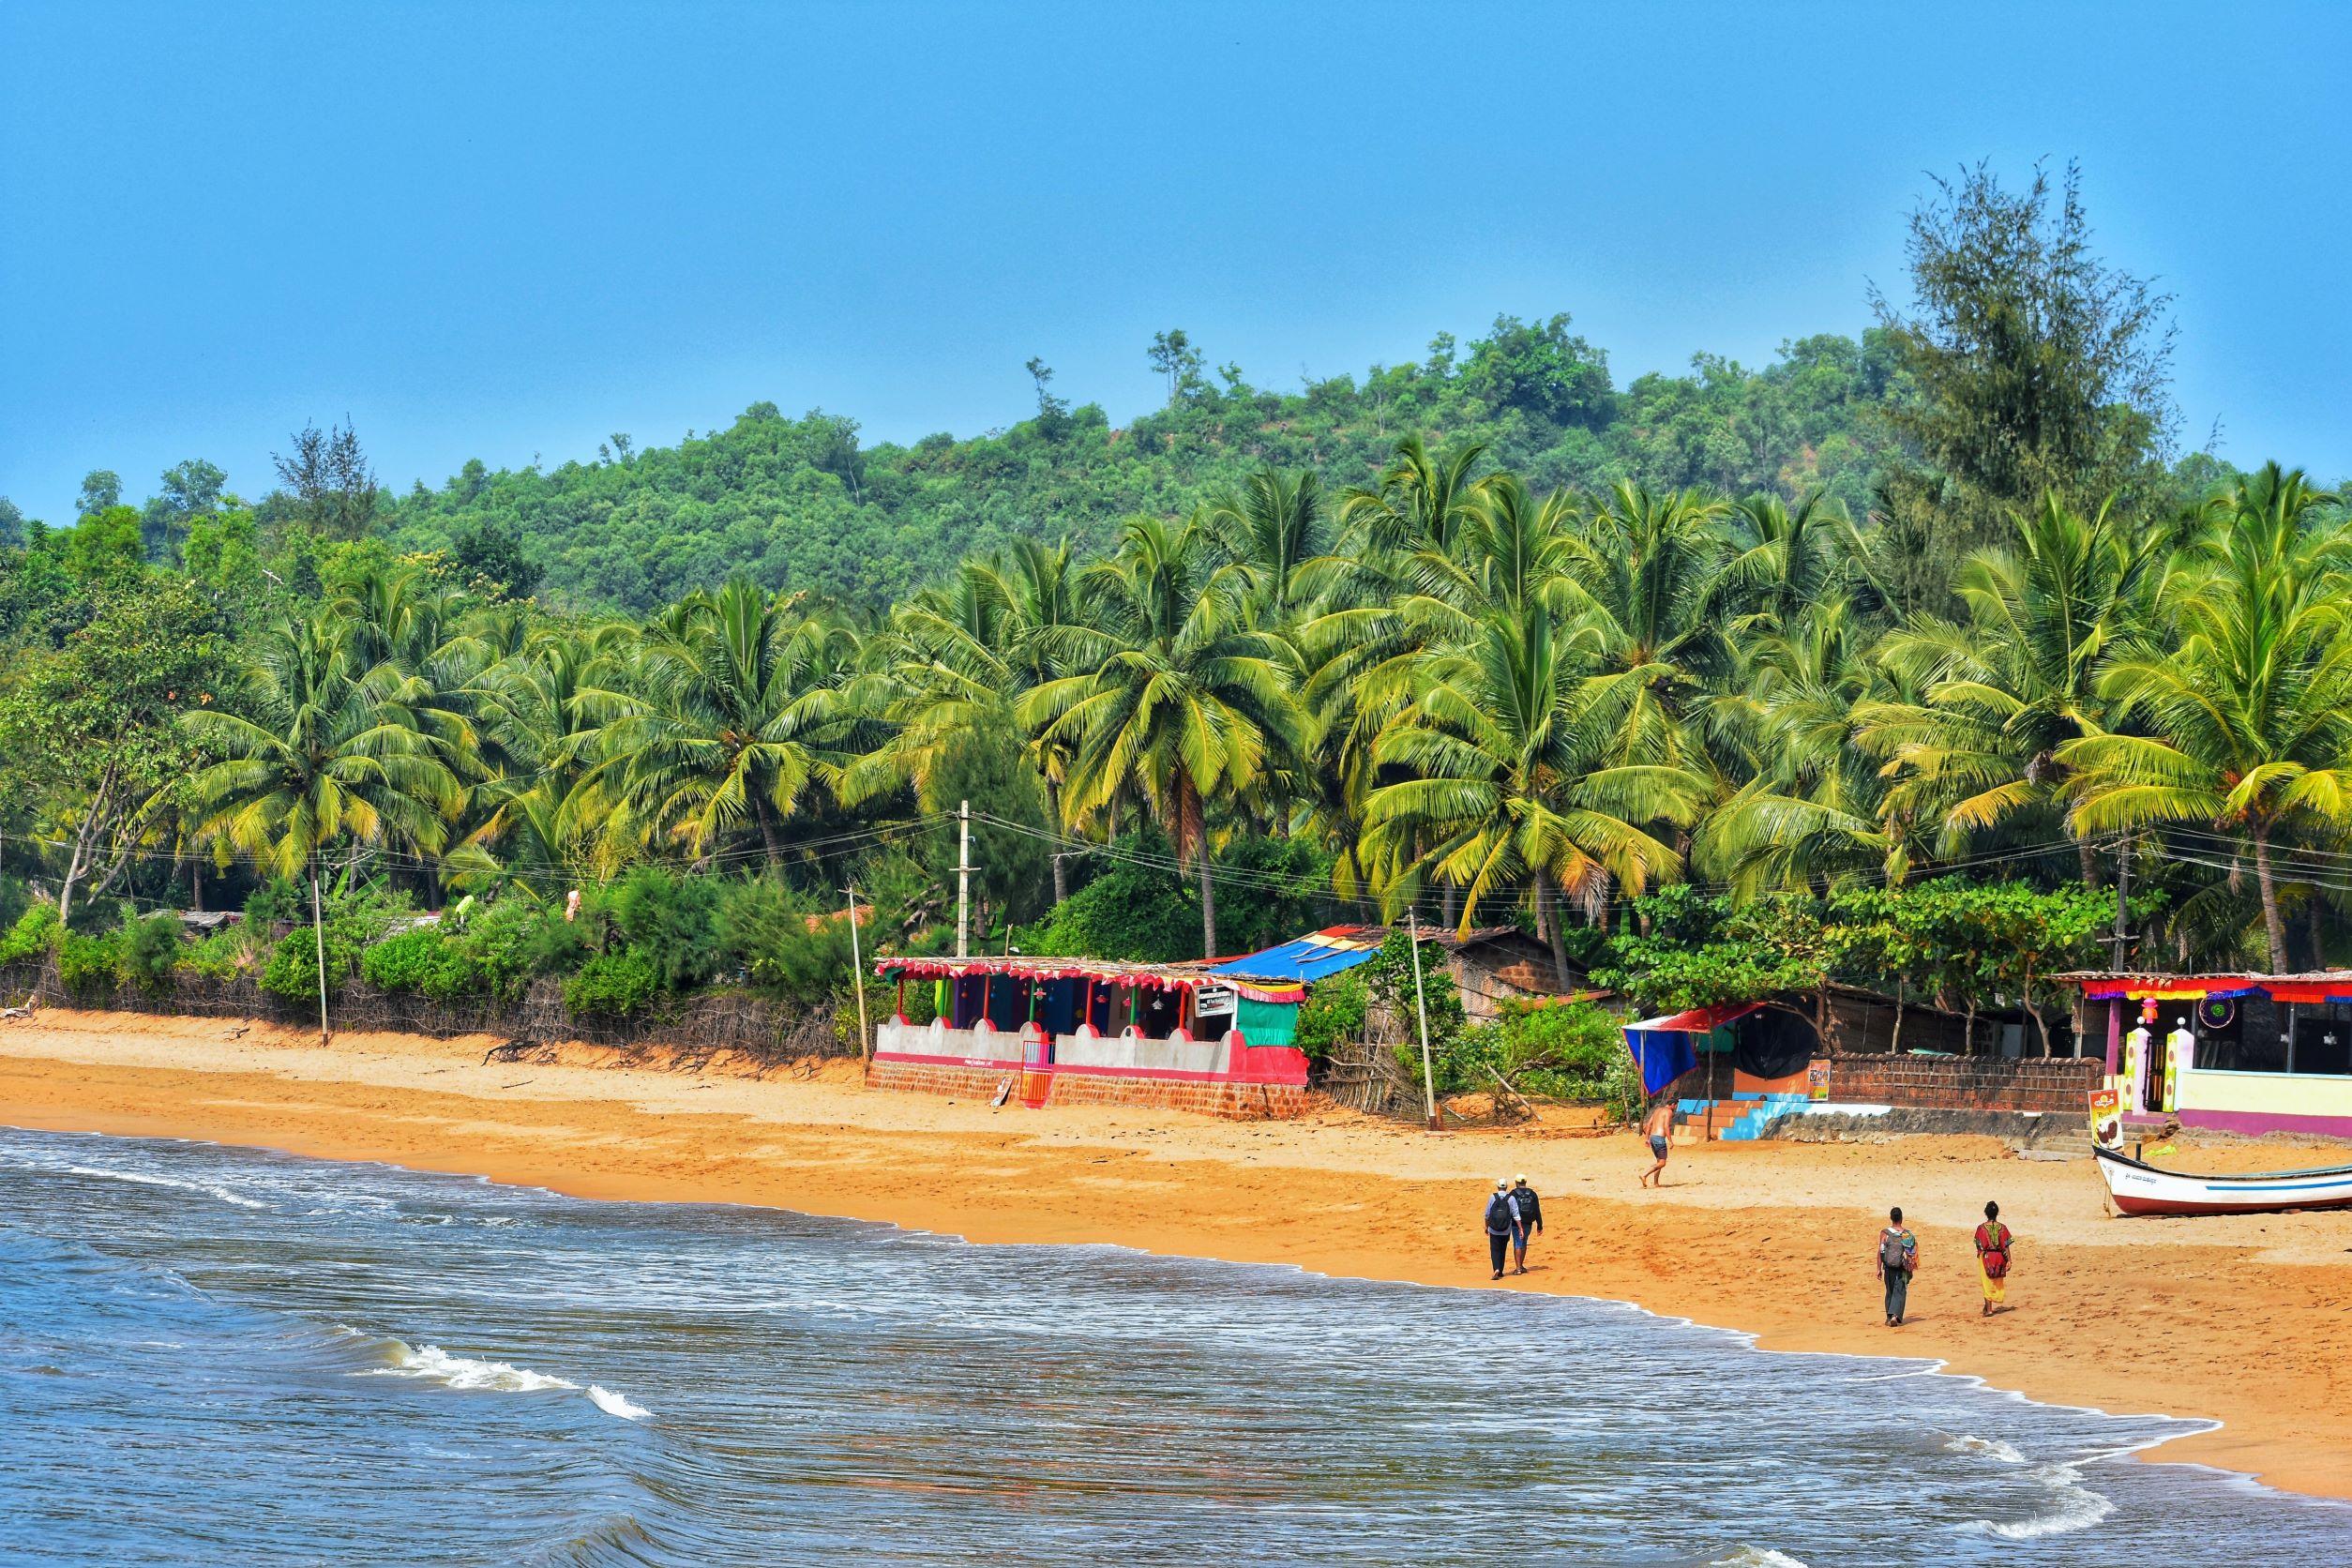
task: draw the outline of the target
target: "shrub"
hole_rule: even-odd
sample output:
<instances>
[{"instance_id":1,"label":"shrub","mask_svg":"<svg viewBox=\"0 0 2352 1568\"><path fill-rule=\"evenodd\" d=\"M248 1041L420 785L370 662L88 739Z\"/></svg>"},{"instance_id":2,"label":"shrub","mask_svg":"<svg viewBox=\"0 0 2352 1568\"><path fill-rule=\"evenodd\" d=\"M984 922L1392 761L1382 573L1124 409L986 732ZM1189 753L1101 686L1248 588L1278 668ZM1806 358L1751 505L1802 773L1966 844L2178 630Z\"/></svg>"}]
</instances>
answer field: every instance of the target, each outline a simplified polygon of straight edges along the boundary
<instances>
[{"instance_id":1,"label":"shrub","mask_svg":"<svg viewBox=\"0 0 2352 1568\"><path fill-rule=\"evenodd\" d=\"M1496 1090L1499 1076L1523 1095L1604 1104L1621 1120L1638 1112L1645 1099L1617 1018L1589 1003L1530 1000L1503 1002L1496 1020L1461 1029L1440 1039L1433 1029L1433 1067L1440 1094ZM1400 1061L1410 1056L1414 1073L1418 1073L1417 1043L1398 1047Z\"/></svg>"},{"instance_id":2,"label":"shrub","mask_svg":"<svg viewBox=\"0 0 2352 1568\"><path fill-rule=\"evenodd\" d=\"M522 959L534 975L567 975L614 943L614 928L611 925L611 894L604 889L589 889L574 919L565 919L562 910L545 910L522 937Z\"/></svg>"},{"instance_id":3,"label":"shrub","mask_svg":"<svg viewBox=\"0 0 2352 1568\"><path fill-rule=\"evenodd\" d=\"M639 867L626 878L612 895L612 920L633 951L642 956L663 988L677 992L700 985L717 972L726 957L716 928L716 915L721 896L721 886L707 877L682 876L656 867Z\"/></svg>"},{"instance_id":4,"label":"shrub","mask_svg":"<svg viewBox=\"0 0 2352 1568\"><path fill-rule=\"evenodd\" d=\"M251 966L251 956L245 928L227 927L214 932L180 954L179 961L183 967L210 979L225 981Z\"/></svg>"},{"instance_id":5,"label":"shrub","mask_svg":"<svg viewBox=\"0 0 2352 1568\"><path fill-rule=\"evenodd\" d=\"M534 972L534 957L538 928L549 921L550 915L518 898L501 902L475 913L454 940L445 937L445 942L454 947L464 975L464 989L474 994L511 1000L520 997ZM559 912L550 917L556 925L564 924Z\"/></svg>"},{"instance_id":6,"label":"shrub","mask_svg":"<svg viewBox=\"0 0 2352 1568\"><path fill-rule=\"evenodd\" d=\"M727 885L713 922L725 960L744 972L751 983L773 995L812 1006L850 992L853 967L852 947L846 909L822 906L771 881L761 879Z\"/></svg>"},{"instance_id":7,"label":"shrub","mask_svg":"<svg viewBox=\"0 0 2352 1568\"><path fill-rule=\"evenodd\" d=\"M95 936L67 932L57 943L58 976L66 988L79 995L91 996L112 991L119 981L120 932L111 931Z\"/></svg>"},{"instance_id":8,"label":"shrub","mask_svg":"<svg viewBox=\"0 0 2352 1568\"><path fill-rule=\"evenodd\" d=\"M659 988L659 977L653 964L633 950L616 954L602 954L591 959L564 985L566 1008L575 1015L628 1016L648 1005Z\"/></svg>"},{"instance_id":9,"label":"shrub","mask_svg":"<svg viewBox=\"0 0 2352 1568\"><path fill-rule=\"evenodd\" d=\"M244 908L247 924L265 931L279 922L308 922L310 913L309 900L302 884L293 879L279 877L259 885L248 898Z\"/></svg>"},{"instance_id":10,"label":"shrub","mask_svg":"<svg viewBox=\"0 0 2352 1568\"><path fill-rule=\"evenodd\" d=\"M1361 975L1356 971L1344 971L1311 985L1297 1016L1294 1043L1313 1061L1328 1057L1334 1046L1361 1039L1371 998Z\"/></svg>"},{"instance_id":11,"label":"shrub","mask_svg":"<svg viewBox=\"0 0 2352 1568\"><path fill-rule=\"evenodd\" d=\"M547 915L517 900L475 912L461 928L450 918L437 927L408 930L366 949L360 959L361 976L383 990L416 992L441 1002L490 999L513 1000L520 996L535 971L534 957Z\"/></svg>"},{"instance_id":12,"label":"shrub","mask_svg":"<svg viewBox=\"0 0 2352 1568\"><path fill-rule=\"evenodd\" d=\"M428 927L403 932L367 948L360 957L360 973L368 983L388 992L423 992L441 959L442 941L438 932Z\"/></svg>"},{"instance_id":13,"label":"shrub","mask_svg":"<svg viewBox=\"0 0 2352 1568\"><path fill-rule=\"evenodd\" d=\"M326 902L324 940L327 988L331 997L357 971L363 955L384 932L393 917L406 907L406 899L372 885L336 896ZM318 941L310 927L301 925L273 945L257 980L262 988L290 1001L315 1002L318 998Z\"/></svg>"},{"instance_id":14,"label":"shrub","mask_svg":"<svg viewBox=\"0 0 2352 1568\"><path fill-rule=\"evenodd\" d=\"M182 926L175 912L160 912L143 919L128 915L118 935L118 968L121 980L153 993L170 988L173 973L184 945Z\"/></svg>"},{"instance_id":15,"label":"shrub","mask_svg":"<svg viewBox=\"0 0 2352 1568\"><path fill-rule=\"evenodd\" d=\"M0 936L0 963L10 963L45 955L56 944L60 927L55 905L45 901L37 901L24 911L5 936Z\"/></svg>"},{"instance_id":16,"label":"shrub","mask_svg":"<svg viewBox=\"0 0 2352 1568\"><path fill-rule=\"evenodd\" d=\"M1615 1017L1588 1003L1512 1001L1501 1003L1498 1023L1500 1068L1525 1091L1560 1098L1593 1100L1606 1097L1608 1075L1617 1064L1632 1061Z\"/></svg>"},{"instance_id":17,"label":"shrub","mask_svg":"<svg viewBox=\"0 0 2352 1568\"><path fill-rule=\"evenodd\" d=\"M256 981L261 988L289 1000L315 1002L319 996L317 960L312 927L299 927L274 943ZM337 976L330 966L328 976L330 992L334 987Z\"/></svg>"}]
</instances>

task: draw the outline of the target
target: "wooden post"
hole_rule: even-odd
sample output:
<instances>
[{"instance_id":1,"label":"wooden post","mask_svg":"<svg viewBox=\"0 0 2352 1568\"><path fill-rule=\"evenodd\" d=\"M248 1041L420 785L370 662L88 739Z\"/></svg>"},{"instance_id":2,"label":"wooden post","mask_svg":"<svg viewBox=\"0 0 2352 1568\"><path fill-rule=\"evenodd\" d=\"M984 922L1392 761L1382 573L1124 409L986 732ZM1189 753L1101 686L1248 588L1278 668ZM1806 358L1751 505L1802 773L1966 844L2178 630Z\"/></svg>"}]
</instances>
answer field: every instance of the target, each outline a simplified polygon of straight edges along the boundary
<instances>
[{"instance_id":1,"label":"wooden post","mask_svg":"<svg viewBox=\"0 0 2352 1568\"><path fill-rule=\"evenodd\" d=\"M859 937L855 892L853 886L848 889L850 928L852 941L852 981L856 998L859 1025L859 1039L862 1061L870 1062L870 1038L863 983L862 955Z\"/></svg>"},{"instance_id":2,"label":"wooden post","mask_svg":"<svg viewBox=\"0 0 2352 1568\"><path fill-rule=\"evenodd\" d=\"M1409 907L1409 928L1412 952L1419 1033L1425 1072L1425 1092L1428 1131L1441 1131L1441 1124L1434 1095L1434 1078L1426 1018L1425 999L1418 941L1417 912Z\"/></svg>"},{"instance_id":3,"label":"wooden post","mask_svg":"<svg viewBox=\"0 0 2352 1568\"><path fill-rule=\"evenodd\" d=\"M324 954L324 930L320 884L314 857L312 883L314 923L314 938L317 958L321 1038L322 1047L330 1044L327 1004L326 972Z\"/></svg>"}]
</instances>

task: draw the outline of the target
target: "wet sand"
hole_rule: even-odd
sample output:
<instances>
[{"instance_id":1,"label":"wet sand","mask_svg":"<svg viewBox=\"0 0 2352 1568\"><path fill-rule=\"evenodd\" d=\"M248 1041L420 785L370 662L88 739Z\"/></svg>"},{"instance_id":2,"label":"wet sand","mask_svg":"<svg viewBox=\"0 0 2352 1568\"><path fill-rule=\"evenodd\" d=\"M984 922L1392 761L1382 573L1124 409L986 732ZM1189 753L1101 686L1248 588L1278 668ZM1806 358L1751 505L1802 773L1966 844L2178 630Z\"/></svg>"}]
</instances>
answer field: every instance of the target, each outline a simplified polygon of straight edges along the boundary
<instances>
[{"instance_id":1,"label":"wet sand","mask_svg":"<svg viewBox=\"0 0 2352 1568\"><path fill-rule=\"evenodd\" d=\"M484 1060L497 1041L352 1033L321 1049L314 1035L198 1020L54 1011L0 1025L0 1123L26 1127L193 1138L486 1177L598 1199L746 1202L900 1224L990 1243L1116 1243L1158 1252L1289 1265L1339 1275L1607 1297L1754 1334L1765 1349L1930 1357L2037 1400L2219 1420L2220 1430L2165 1445L2152 1456L2214 1465L2302 1492L2352 1499L2352 1212L2182 1220L2107 1218L2088 1158L2021 1159L1989 1138L1920 1138L1847 1144L1743 1143L1676 1148L1664 1191L1636 1188L1649 1155L1631 1133L1590 1134L1573 1117L1436 1136L1334 1109L1291 1123L1227 1123L1180 1113L1092 1107L1030 1109L866 1091L853 1063L758 1072L725 1056L697 1064L573 1046L524 1063ZM1495 1177L1525 1173L1543 1195L1547 1224L1525 1276L1490 1284L1479 1215ZM1908 1325L1883 1328L1871 1247L1888 1203L1901 1203L1922 1245ZM2008 1312L1983 1319L1968 1236L1989 1197L2020 1237ZM2180 1163L2240 1169L2343 1162L2344 1150L2267 1145L2184 1149Z\"/></svg>"}]
</instances>

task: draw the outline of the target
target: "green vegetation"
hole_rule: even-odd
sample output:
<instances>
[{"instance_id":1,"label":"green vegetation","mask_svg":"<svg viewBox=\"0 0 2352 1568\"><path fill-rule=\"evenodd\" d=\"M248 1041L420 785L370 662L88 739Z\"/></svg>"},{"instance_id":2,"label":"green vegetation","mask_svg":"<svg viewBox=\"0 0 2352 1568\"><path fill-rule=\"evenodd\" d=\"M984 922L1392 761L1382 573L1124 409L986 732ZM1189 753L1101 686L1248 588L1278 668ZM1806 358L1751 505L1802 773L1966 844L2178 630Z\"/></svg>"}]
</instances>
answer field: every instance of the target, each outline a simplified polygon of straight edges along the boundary
<instances>
[{"instance_id":1,"label":"green vegetation","mask_svg":"<svg viewBox=\"0 0 2352 1568\"><path fill-rule=\"evenodd\" d=\"M1976 169L1914 216L1911 292L1860 339L1805 338L1756 372L1718 361L1622 385L1563 315L1286 394L1259 389L1172 330L1151 346L1168 404L1122 429L1038 387L1036 415L999 434L864 449L852 421L755 408L726 431L543 472L468 469L443 490L388 498L348 430L301 432L271 494L247 505L208 464L180 464L143 509L97 474L70 527L21 520L0 550L0 737L14 763L0 811L0 899L42 895L0 952L53 953L69 984L159 984L162 925L124 926L124 910L246 903L249 935L179 949L173 963L315 998L311 888L326 889L329 989L353 979L431 997L507 997L557 979L576 1011L627 1018L712 983L822 1002L847 985L842 912L854 886L876 950L937 951L953 942L957 803L972 802L974 943L1152 959L1244 950L1337 918L1419 913L1428 925L1509 922L1660 1006L1845 977L1950 1002L2048 996L2047 973L2100 956L2129 855L2132 946L2178 963L2283 969L2342 962L2352 836L2352 530L2339 496L2276 464L2247 473L2173 449L2163 299L2094 258L2070 177L2011 189ZM1489 1068L1588 1095L1611 1093L1590 1017L1515 1013L1482 1030L1433 1018L1448 1081L1479 1088ZM1357 1027L1387 981L1372 972L1321 995L1303 1023L1311 1043ZM447 908L439 927L382 940L407 911Z\"/></svg>"},{"instance_id":2,"label":"green vegetation","mask_svg":"<svg viewBox=\"0 0 2352 1568\"><path fill-rule=\"evenodd\" d=\"M1844 982L1973 1013L1981 998L1999 997L2032 1004L2044 1048L2048 1045L2047 1009L2063 1010L2068 998L2047 976L2102 963L2103 941L2115 926L2115 892L2065 883L2040 889L2015 881L1975 881L1949 877L1896 887L1847 886L1827 894L1774 893L1740 902L1681 886L1644 896L1633 904L1639 928L1612 939L1609 963L1595 973L1596 982L1625 990L1644 1011L1679 1011ZM2155 912L2161 895L2133 900L2142 920Z\"/></svg>"}]
</instances>

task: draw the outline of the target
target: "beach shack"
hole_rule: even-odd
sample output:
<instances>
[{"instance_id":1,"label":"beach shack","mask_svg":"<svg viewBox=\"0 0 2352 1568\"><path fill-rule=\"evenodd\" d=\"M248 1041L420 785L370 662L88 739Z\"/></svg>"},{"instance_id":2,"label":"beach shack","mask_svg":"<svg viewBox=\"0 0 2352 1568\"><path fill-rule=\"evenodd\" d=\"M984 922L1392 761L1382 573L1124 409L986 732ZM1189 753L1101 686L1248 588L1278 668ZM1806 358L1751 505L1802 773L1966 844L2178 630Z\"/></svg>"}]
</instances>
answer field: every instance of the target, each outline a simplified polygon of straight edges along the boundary
<instances>
[{"instance_id":1,"label":"beach shack","mask_svg":"<svg viewBox=\"0 0 2352 1568\"><path fill-rule=\"evenodd\" d=\"M2088 972L2061 976L2079 987L2087 1014L2106 1011L2106 1070L2127 1122L2148 1123L2177 1117L2181 1124L2251 1135L2283 1132L2352 1138L2352 970L2299 973L2171 975Z\"/></svg>"},{"instance_id":2,"label":"beach shack","mask_svg":"<svg viewBox=\"0 0 2352 1568\"><path fill-rule=\"evenodd\" d=\"M1243 1119L1294 1116L1304 1109L1308 1062L1292 1042L1304 987L1293 978L1231 973L1197 964L1169 965L1010 955L961 958L886 957L876 963L877 974L898 988L894 1015L877 1029L867 1079L871 1086L983 1099L1017 1095L1026 1105L1107 1103L1189 1109Z\"/></svg>"}]
</instances>

